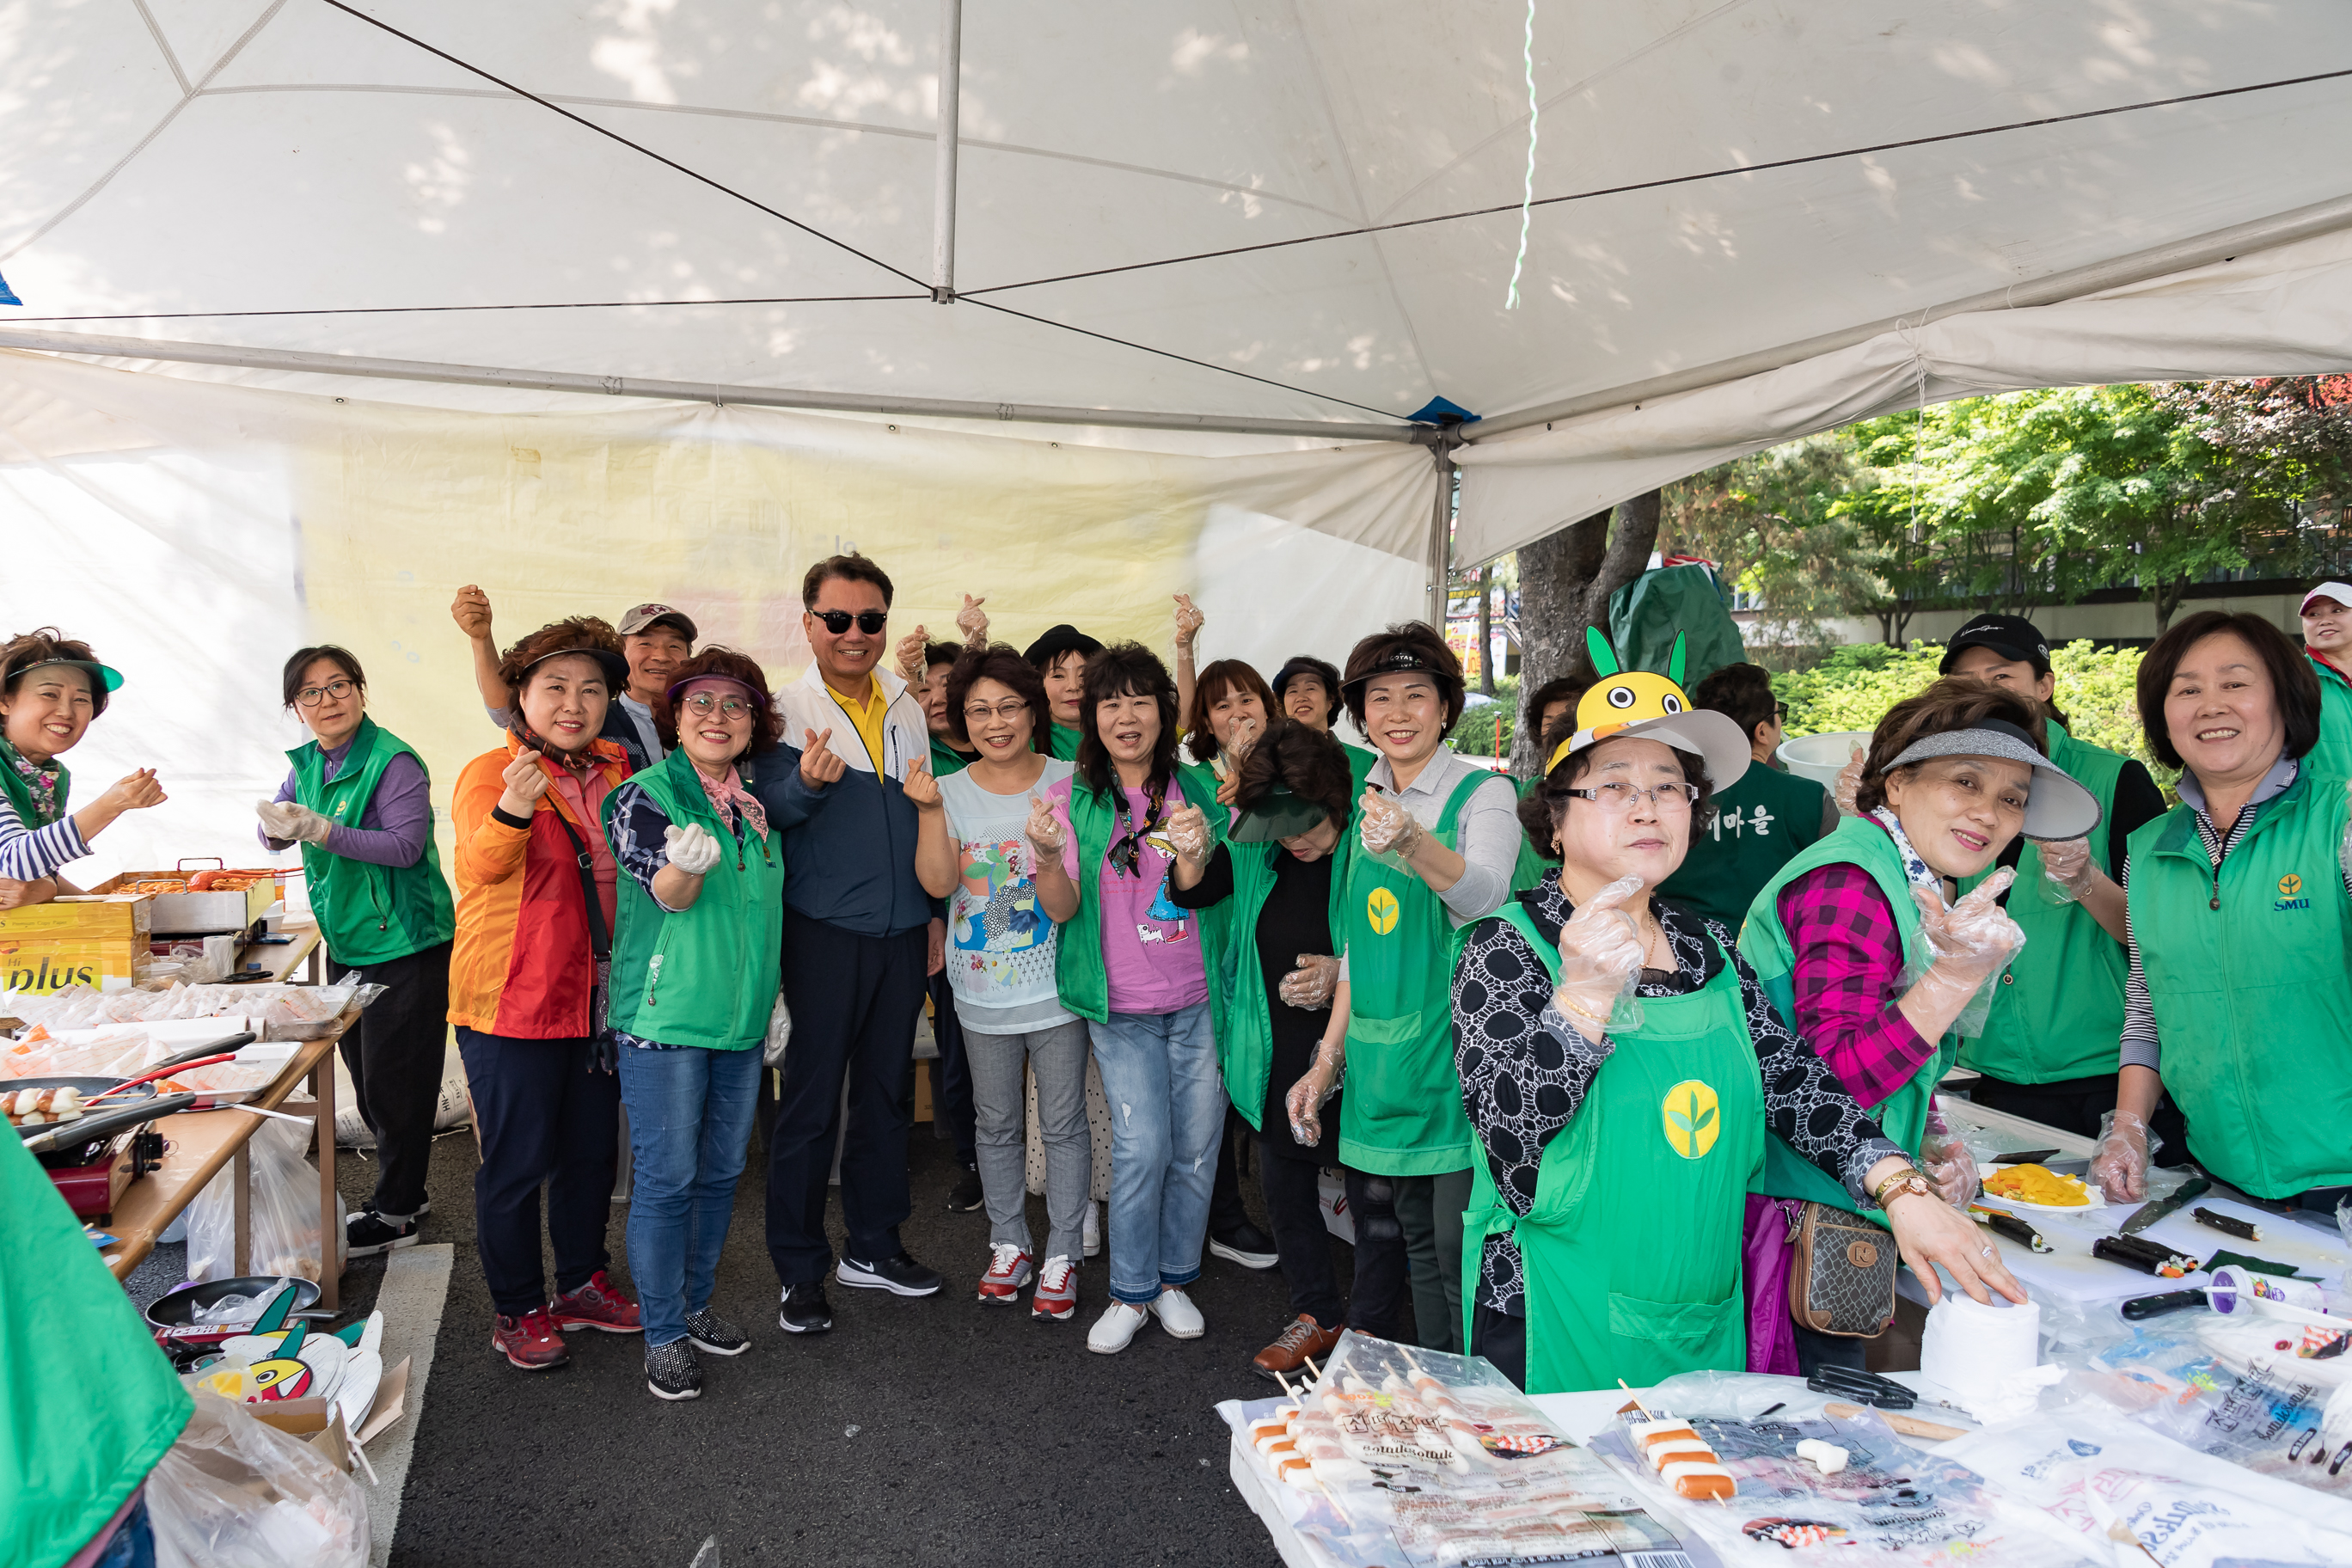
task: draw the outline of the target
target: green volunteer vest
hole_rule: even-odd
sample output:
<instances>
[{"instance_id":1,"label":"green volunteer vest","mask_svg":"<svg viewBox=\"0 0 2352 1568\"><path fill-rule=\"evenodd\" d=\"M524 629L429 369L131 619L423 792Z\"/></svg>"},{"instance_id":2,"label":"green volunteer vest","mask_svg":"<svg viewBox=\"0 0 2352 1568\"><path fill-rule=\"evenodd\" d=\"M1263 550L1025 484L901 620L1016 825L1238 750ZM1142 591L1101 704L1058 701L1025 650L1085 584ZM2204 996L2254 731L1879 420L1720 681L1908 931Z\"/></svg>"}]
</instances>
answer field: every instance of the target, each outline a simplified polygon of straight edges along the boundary
<instances>
[{"instance_id":1,"label":"green volunteer vest","mask_svg":"<svg viewBox=\"0 0 2352 1568\"><path fill-rule=\"evenodd\" d=\"M1083 738L1083 729L1049 721L1050 725L1049 744L1049 754L1055 759L1075 762Z\"/></svg>"},{"instance_id":2,"label":"green volunteer vest","mask_svg":"<svg viewBox=\"0 0 2352 1568\"><path fill-rule=\"evenodd\" d=\"M1923 971L1931 959L1925 947L1922 922L1893 838L1877 824L1866 818L1845 817L1835 831L1801 852L1769 880L1750 905L1738 944L1784 1020L1794 1020L1792 975L1794 954L1776 906L1780 891L1815 868L1840 863L1855 864L1869 874L1892 908L1905 950L1906 972ZM1870 1110L1886 1137L1916 1157L1925 1132L1933 1091L1958 1054L1958 1037L1948 1033L1937 1042L1936 1050L1903 1086ZM1764 1195L1805 1199L1843 1209L1885 1224L1876 1209L1865 1211L1838 1184L1775 1135L1767 1139L1764 1172L1751 1189Z\"/></svg>"},{"instance_id":3,"label":"green volunteer vest","mask_svg":"<svg viewBox=\"0 0 2352 1568\"><path fill-rule=\"evenodd\" d=\"M1962 1042L1958 1062L2004 1082L2037 1084L2116 1073L2128 969L2127 952L2080 902L2054 906L2042 896L2042 861L2037 846L2026 839L2006 909L2028 939L1992 993L1983 1034ZM2112 878L2107 827L2125 757L2071 737L2060 724L2047 724L2052 760L2098 797L2102 825L2088 837L2093 863ZM1960 883L1963 894L1982 883L1989 871Z\"/></svg>"},{"instance_id":4,"label":"green volunteer vest","mask_svg":"<svg viewBox=\"0 0 2352 1568\"><path fill-rule=\"evenodd\" d=\"M2189 806L2180 805L2131 835L2128 909L2161 1040L2163 1081L2189 1121L2190 1153L2210 1173L2258 1197L2284 1198L2315 1186L2352 1185L2352 920L2337 861L2348 811L2343 782L2305 772L2284 793L2255 807L2256 819L2215 874Z\"/></svg>"},{"instance_id":5,"label":"green volunteer vest","mask_svg":"<svg viewBox=\"0 0 2352 1568\"><path fill-rule=\"evenodd\" d=\"M1110 798L1089 788L1083 777L1072 778L1071 816L1077 847L1079 909L1061 928L1056 949L1056 979L1061 1004L1072 1013L1097 1023L1108 1017L1107 971L1102 953L1098 880L1117 816ZM1228 951L1233 900L1196 913L1212 1020L1222 1020L1234 963ZM1227 815L1215 800L1216 778L1204 767L1179 762L1174 772L1187 804L1200 805L1210 826L1213 842L1223 842Z\"/></svg>"},{"instance_id":6,"label":"green volunteer vest","mask_svg":"<svg viewBox=\"0 0 2352 1568\"><path fill-rule=\"evenodd\" d=\"M1681 866L1657 888L1658 894L1692 914L1717 921L1736 934L1756 894L1787 861L1821 838L1825 791L1811 781L1779 772L1765 763L1753 763L1729 788L1714 795L1715 820L1706 831L1694 831L1688 852Z\"/></svg>"},{"instance_id":7,"label":"green volunteer vest","mask_svg":"<svg viewBox=\"0 0 2352 1568\"><path fill-rule=\"evenodd\" d=\"M341 966L365 966L404 957L454 939L454 905L429 826L423 855L409 868L387 867L334 855L317 844L303 842L301 852L310 899L331 959ZM357 827L387 765L397 756L409 755L423 768L423 759L407 744L363 716L335 779L325 781L323 752L315 740L285 753L293 765L297 801L337 826Z\"/></svg>"},{"instance_id":8,"label":"green volunteer vest","mask_svg":"<svg viewBox=\"0 0 2352 1568\"><path fill-rule=\"evenodd\" d=\"M2319 740L2312 751L2301 761L2305 770L2336 778L2352 778L2352 679L2333 665L2313 658L2312 662L2322 689Z\"/></svg>"},{"instance_id":9,"label":"green volunteer vest","mask_svg":"<svg viewBox=\"0 0 2352 1568\"><path fill-rule=\"evenodd\" d=\"M73 1557L102 1529L173 1444L194 1405L130 1300L43 1170L12 1131L0 1139L0 1326L9 1350L5 1394L0 1396L0 1562L29 1568L54 1568Z\"/></svg>"},{"instance_id":10,"label":"green volunteer vest","mask_svg":"<svg viewBox=\"0 0 2352 1568\"><path fill-rule=\"evenodd\" d=\"M1342 911L1350 1003L1346 1038L1347 1071L1339 1149L1344 1163L1367 1173L1393 1176L1429 1175L1460 1171L1475 1163L1454 1051L1451 997L1453 930L1440 897L1411 871L1393 868L1368 853L1352 856ZM1459 813L1474 792L1496 775L1476 770L1457 782L1431 833L1453 849Z\"/></svg>"},{"instance_id":11,"label":"green volunteer vest","mask_svg":"<svg viewBox=\"0 0 2352 1568\"><path fill-rule=\"evenodd\" d=\"M1218 1020L1216 1034L1221 1069L1233 1105L1255 1131L1260 1128L1270 1073L1271 1020L1265 990L1256 968L1255 926L1276 883L1276 860L1282 848L1277 843L1245 844L1226 843L1234 877L1234 893L1224 903L1231 912L1225 926L1225 948L1233 962L1225 966L1225 1009ZM1334 860L1327 914L1335 944L1345 930L1344 914L1349 870L1357 845L1352 814L1331 854Z\"/></svg>"},{"instance_id":12,"label":"green volunteer vest","mask_svg":"<svg viewBox=\"0 0 2352 1568\"><path fill-rule=\"evenodd\" d=\"M762 1044L780 986L782 894L785 875L781 830L757 837L728 828L712 807L689 759L681 749L632 778L677 826L699 825L718 839L723 849L692 907L681 912L666 911L631 875L619 876L608 1018L617 1031L665 1045L721 1050L742 1050ZM604 801L608 839L617 792Z\"/></svg>"},{"instance_id":13,"label":"green volunteer vest","mask_svg":"<svg viewBox=\"0 0 2352 1568\"><path fill-rule=\"evenodd\" d=\"M1529 1394L1653 1384L1679 1372L1747 1370L1743 1244L1747 1191L1765 1166L1767 1131L1760 1072L1734 967L1727 960L1715 977L1691 995L1642 998L1643 1026L1610 1037L1615 1046L1573 1118L1545 1148L1531 1211L1520 1218L1500 1199L1486 1159L1474 1163L1473 1193L1464 1221L1464 1279L1479 1280L1486 1237L1509 1235L1522 1262ZM1516 899L1497 912L1527 939L1557 980L1559 956ZM1465 1344L1468 1342L1477 1291L1465 1289Z\"/></svg>"},{"instance_id":14,"label":"green volunteer vest","mask_svg":"<svg viewBox=\"0 0 2352 1568\"><path fill-rule=\"evenodd\" d=\"M1513 895L1535 887L1558 870L1559 862L1546 858L1538 848L1533 839L1527 837L1524 831L1515 864L1510 890ZM1523 802L1542 782L1542 776L1527 779L1513 779L1513 784Z\"/></svg>"},{"instance_id":15,"label":"green volunteer vest","mask_svg":"<svg viewBox=\"0 0 2352 1568\"><path fill-rule=\"evenodd\" d=\"M28 830L47 826L65 816L70 788L70 773L61 762L53 762L58 781L54 795L55 810L41 812L31 787L17 771L18 751L4 740L0 740L0 794L5 794L19 820Z\"/></svg>"},{"instance_id":16,"label":"green volunteer vest","mask_svg":"<svg viewBox=\"0 0 2352 1568\"><path fill-rule=\"evenodd\" d=\"M1340 745L1348 759L1351 777L1352 797L1360 797L1366 786L1370 773L1380 759L1379 752L1341 741Z\"/></svg>"},{"instance_id":17,"label":"green volunteer vest","mask_svg":"<svg viewBox=\"0 0 2352 1568\"><path fill-rule=\"evenodd\" d=\"M961 771L973 760L971 754L958 751L935 735L929 742L929 771L935 778L941 778Z\"/></svg>"}]
</instances>

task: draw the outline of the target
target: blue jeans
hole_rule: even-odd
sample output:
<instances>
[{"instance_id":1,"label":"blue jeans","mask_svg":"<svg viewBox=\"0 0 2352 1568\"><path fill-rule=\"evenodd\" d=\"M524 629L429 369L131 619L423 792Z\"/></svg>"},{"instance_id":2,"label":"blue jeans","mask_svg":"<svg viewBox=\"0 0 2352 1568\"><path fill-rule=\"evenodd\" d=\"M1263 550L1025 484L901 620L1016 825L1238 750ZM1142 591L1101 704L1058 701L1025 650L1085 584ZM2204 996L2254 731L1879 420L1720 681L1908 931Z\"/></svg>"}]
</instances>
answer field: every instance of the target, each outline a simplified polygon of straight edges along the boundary
<instances>
[{"instance_id":1,"label":"blue jeans","mask_svg":"<svg viewBox=\"0 0 2352 1568\"><path fill-rule=\"evenodd\" d=\"M622 1046L618 1053L621 1097L628 1110L635 1186L626 1229L627 1249L648 1348L687 1338L686 1318L708 1307L730 1222L756 1107L762 1053L756 1047L727 1051L691 1047L652 1049Z\"/></svg>"},{"instance_id":2,"label":"blue jeans","mask_svg":"<svg viewBox=\"0 0 2352 1568\"><path fill-rule=\"evenodd\" d=\"M1140 1306L1157 1298L1163 1285L1186 1286L1199 1276L1226 1098L1205 1003L1164 1015L1116 1014L1088 1026L1114 1130L1108 1218L1110 1294L1118 1300Z\"/></svg>"}]
</instances>

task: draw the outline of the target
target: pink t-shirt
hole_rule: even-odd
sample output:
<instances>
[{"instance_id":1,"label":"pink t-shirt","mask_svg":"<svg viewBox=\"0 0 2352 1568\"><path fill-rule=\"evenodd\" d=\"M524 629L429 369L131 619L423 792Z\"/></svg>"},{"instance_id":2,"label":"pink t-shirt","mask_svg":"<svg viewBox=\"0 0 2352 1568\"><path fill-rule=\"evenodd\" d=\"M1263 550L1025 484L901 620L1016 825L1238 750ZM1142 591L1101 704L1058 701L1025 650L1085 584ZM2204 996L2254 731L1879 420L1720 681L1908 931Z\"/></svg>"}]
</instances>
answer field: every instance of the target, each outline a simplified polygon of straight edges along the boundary
<instances>
[{"instance_id":1,"label":"pink t-shirt","mask_svg":"<svg viewBox=\"0 0 2352 1568\"><path fill-rule=\"evenodd\" d=\"M1133 876L1102 864L1080 875L1076 836L1070 824L1070 801L1074 780L1066 778L1053 785L1046 797L1066 835L1064 868L1086 897L1079 918L1097 918L1107 973L1109 1012L1127 1014L1165 1014L1206 1002L1208 994L1197 913L1178 908L1168 898L1168 879L1173 854L1163 826L1144 838ZM1143 821L1149 805L1142 791L1127 791L1132 822ZM1171 779L1162 821L1185 804L1180 785Z\"/></svg>"}]
</instances>

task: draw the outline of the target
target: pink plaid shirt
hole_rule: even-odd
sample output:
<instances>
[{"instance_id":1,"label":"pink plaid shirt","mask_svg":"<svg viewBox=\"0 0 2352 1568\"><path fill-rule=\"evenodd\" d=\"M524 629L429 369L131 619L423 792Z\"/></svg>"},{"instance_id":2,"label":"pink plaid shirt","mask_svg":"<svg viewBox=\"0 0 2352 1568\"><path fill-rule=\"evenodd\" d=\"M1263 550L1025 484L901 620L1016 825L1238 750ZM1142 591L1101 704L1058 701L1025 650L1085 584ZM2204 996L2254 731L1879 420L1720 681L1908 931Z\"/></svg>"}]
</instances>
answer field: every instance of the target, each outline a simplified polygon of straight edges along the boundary
<instances>
[{"instance_id":1,"label":"pink plaid shirt","mask_svg":"<svg viewBox=\"0 0 2352 1568\"><path fill-rule=\"evenodd\" d=\"M1898 1010L1904 951L1892 908L1868 872L1848 862L1818 868L1791 882L1779 896L1778 908L1794 953L1792 982L1795 1026L1860 1106L1874 1107L1906 1083L1936 1049Z\"/></svg>"}]
</instances>

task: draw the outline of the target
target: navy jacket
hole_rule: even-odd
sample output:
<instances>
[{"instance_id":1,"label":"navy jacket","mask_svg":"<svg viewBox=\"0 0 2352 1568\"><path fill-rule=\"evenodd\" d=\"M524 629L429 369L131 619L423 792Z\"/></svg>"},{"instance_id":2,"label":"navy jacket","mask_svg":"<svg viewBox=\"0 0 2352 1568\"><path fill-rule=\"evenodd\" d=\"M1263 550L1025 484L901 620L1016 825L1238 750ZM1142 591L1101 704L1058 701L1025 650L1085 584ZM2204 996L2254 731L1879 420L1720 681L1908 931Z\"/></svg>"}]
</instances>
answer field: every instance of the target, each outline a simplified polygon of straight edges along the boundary
<instances>
[{"instance_id":1,"label":"navy jacket","mask_svg":"<svg viewBox=\"0 0 2352 1568\"><path fill-rule=\"evenodd\" d=\"M788 909L857 934L878 938L927 926L934 906L917 879L914 865L919 815L896 778L852 768L824 788L811 791L800 778L801 748L781 744L776 750L742 764L743 782L781 829L786 869L783 900Z\"/></svg>"}]
</instances>

